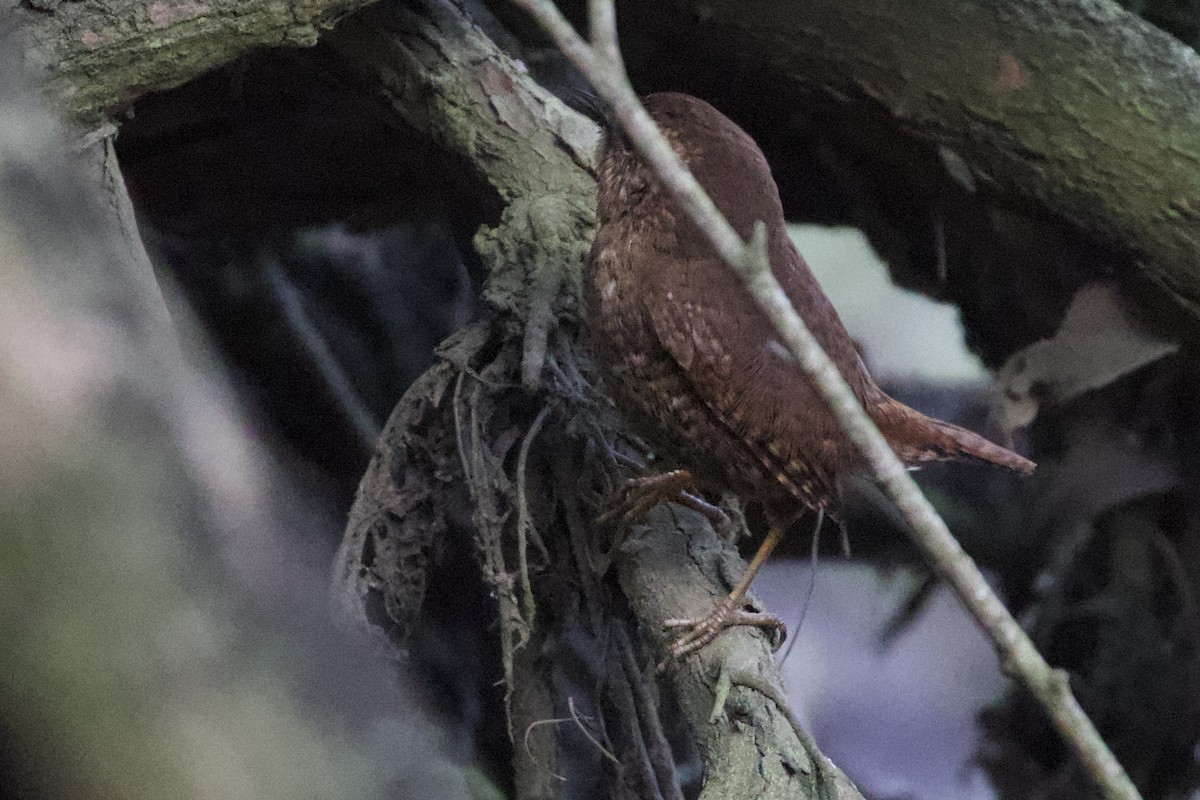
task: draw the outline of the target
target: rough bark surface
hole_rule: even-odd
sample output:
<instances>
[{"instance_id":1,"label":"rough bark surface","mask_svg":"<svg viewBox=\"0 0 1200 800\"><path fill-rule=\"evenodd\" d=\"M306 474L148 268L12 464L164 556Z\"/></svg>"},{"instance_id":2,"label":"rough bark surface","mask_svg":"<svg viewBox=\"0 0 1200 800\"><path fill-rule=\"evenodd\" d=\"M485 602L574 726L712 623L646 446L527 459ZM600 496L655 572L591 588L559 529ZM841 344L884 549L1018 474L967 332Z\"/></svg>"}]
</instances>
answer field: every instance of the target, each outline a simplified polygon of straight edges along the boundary
<instances>
[{"instance_id":1,"label":"rough bark surface","mask_svg":"<svg viewBox=\"0 0 1200 800\"><path fill-rule=\"evenodd\" d=\"M667 678L680 700L683 713L696 735L707 775L701 798L753 797L768 798L818 797L823 798L860 798L859 793L805 735L787 705L786 695L764 637L745 629L731 629L699 653L670 667ZM717 537L698 514L675 506L659 507L650 517L651 528L625 546L626 552L617 565L623 591L643 619L654 620L705 612L726 593L721 587L736 580L745 564ZM666 650L674 635L656 625L643 628L659 650Z\"/></svg>"},{"instance_id":2,"label":"rough bark surface","mask_svg":"<svg viewBox=\"0 0 1200 800\"><path fill-rule=\"evenodd\" d=\"M820 92L840 93L878 103L902 126L960 156L973 179L988 190L1022 195L1099 240L1133 253L1144 271L1195 312L1200 308L1200 243L1194 231L1200 207L1200 59L1192 49L1112 2L1092 0L1064 3L933 2L914 7L881 2L783 4L770 0L748 2L678 2L769 76Z\"/></svg>"},{"instance_id":3,"label":"rough bark surface","mask_svg":"<svg viewBox=\"0 0 1200 800\"><path fill-rule=\"evenodd\" d=\"M121 0L117 2L37 0L14 10L23 29L27 65L52 102L83 127L94 127L111 120L144 94L177 86L259 47L314 45L321 31L329 28L341 17L365 4L365 0L320 0L293 2L244 2L240 0Z\"/></svg>"}]
</instances>

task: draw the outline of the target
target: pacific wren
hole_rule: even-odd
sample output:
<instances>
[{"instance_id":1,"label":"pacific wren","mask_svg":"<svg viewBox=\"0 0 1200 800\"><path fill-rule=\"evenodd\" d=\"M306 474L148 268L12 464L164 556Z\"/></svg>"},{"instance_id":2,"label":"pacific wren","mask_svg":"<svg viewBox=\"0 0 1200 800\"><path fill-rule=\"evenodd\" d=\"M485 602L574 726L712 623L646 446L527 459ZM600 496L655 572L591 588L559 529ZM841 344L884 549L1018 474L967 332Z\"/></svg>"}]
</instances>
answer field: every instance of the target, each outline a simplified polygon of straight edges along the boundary
<instances>
[{"instance_id":1,"label":"pacific wren","mask_svg":"<svg viewBox=\"0 0 1200 800\"><path fill-rule=\"evenodd\" d=\"M730 594L707 617L666 622L688 630L672 648L674 656L702 647L730 624L782 627L777 617L738 608L751 580L790 523L805 508L836 514L839 480L866 467L860 454L841 429L819 390L778 344L775 330L737 277L619 133L608 132L599 164L598 233L589 257L585 286L586 314L592 345L607 387L619 410L664 460L685 468L699 488L731 490L764 506L771 528L746 574ZM644 97L645 107L690 170L743 238L748 238L756 221L765 222L771 267L790 300L902 461L909 465L964 458L980 460L1024 473L1033 472L1034 463L965 429L923 415L886 395L874 382L839 317L788 236L778 191L763 153L745 131L704 101L683 94L663 93Z\"/></svg>"}]
</instances>

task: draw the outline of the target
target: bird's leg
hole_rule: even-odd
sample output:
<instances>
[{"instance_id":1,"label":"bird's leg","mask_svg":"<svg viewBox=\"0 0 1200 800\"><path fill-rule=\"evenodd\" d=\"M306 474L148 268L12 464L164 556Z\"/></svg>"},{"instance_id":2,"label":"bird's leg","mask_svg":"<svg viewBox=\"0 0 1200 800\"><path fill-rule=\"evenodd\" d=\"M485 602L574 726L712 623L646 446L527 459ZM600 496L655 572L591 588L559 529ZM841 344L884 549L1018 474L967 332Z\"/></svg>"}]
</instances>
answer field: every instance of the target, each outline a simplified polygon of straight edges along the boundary
<instances>
[{"instance_id":1,"label":"bird's leg","mask_svg":"<svg viewBox=\"0 0 1200 800\"><path fill-rule=\"evenodd\" d=\"M755 575L767 560L783 535L785 528L773 521L766 537L755 554L749 566L730 594L705 617L685 619L669 619L664 621L664 627L688 629L686 633L668 647L668 659L678 658L703 647L712 641L726 628L738 625L746 625L772 629L772 648L777 650L786 637L786 624L777 616L771 613L750 611L740 607ZM659 665L660 670L665 667L665 661Z\"/></svg>"}]
</instances>

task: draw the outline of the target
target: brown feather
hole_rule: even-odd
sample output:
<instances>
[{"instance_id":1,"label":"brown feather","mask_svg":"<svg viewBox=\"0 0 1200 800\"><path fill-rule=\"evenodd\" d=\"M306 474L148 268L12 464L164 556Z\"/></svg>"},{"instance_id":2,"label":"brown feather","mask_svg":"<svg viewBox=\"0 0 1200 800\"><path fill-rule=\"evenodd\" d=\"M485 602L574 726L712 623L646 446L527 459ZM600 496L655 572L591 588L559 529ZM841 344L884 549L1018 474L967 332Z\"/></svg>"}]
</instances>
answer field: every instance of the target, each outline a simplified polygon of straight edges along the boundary
<instances>
[{"instance_id":1,"label":"brown feather","mask_svg":"<svg viewBox=\"0 0 1200 800\"><path fill-rule=\"evenodd\" d=\"M635 427L663 455L690 469L703 483L740 492L776 508L797 504L822 509L836 502L838 477L862 469L862 458L842 431L819 391L797 364L782 354L773 327L731 269L723 263L700 232L618 136L608 136L599 169L599 231L591 253L585 288L586 312L594 348L613 399ZM793 304L900 457L908 464L970 457L1028 474L1033 463L964 429L924 416L885 395L871 378L843 324L786 232L779 195L762 152L740 128L700 99L680 94L656 94L644 98L647 109L710 196L744 238L759 219L766 224L772 269Z\"/></svg>"}]
</instances>

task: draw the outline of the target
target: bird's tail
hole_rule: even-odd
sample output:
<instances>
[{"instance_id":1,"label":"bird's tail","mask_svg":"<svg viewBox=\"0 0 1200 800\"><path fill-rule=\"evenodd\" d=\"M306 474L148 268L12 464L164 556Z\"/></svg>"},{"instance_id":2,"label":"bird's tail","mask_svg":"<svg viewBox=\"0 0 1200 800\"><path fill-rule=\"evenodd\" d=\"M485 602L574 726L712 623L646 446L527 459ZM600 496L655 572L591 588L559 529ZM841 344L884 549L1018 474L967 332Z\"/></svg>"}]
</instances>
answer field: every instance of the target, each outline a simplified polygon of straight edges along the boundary
<instances>
[{"instance_id":1,"label":"bird's tail","mask_svg":"<svg viewBox=\"0 0 1200 800\"><path fill-rule=\"evenodd\" d=\"M1036 468L1036 463L975 433L955 425L925 416L911 409L906 409L912 416L896 429L905 433L911 432L910 436L889 437L889 441L903 462L912 465L933 461L968 459L985 462L1024 474L1032 474Z\"/></svg>"}]
</instances>

